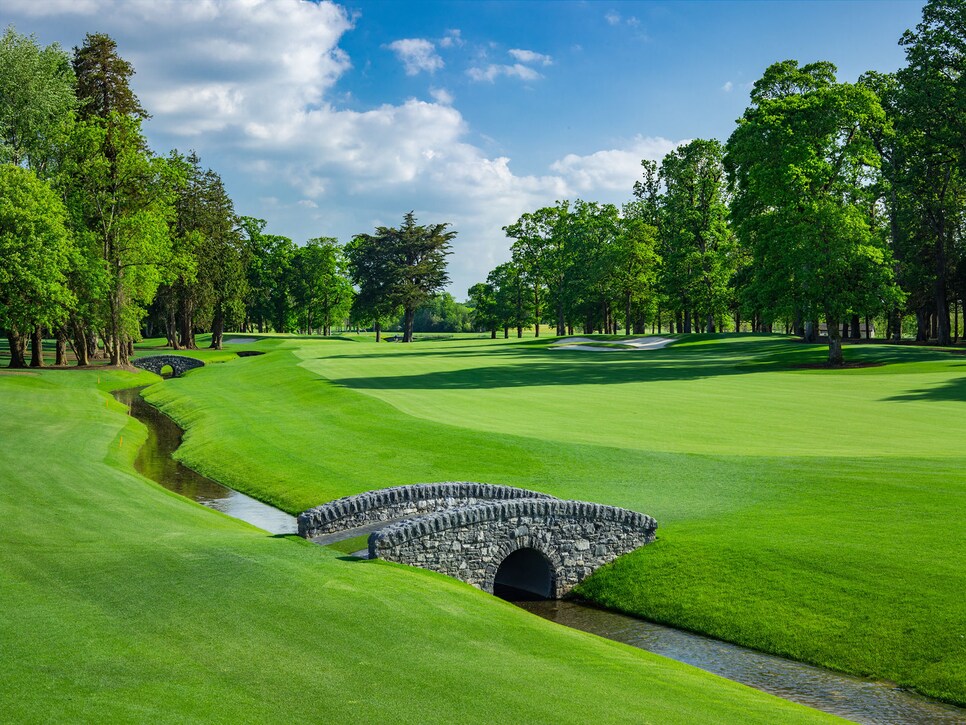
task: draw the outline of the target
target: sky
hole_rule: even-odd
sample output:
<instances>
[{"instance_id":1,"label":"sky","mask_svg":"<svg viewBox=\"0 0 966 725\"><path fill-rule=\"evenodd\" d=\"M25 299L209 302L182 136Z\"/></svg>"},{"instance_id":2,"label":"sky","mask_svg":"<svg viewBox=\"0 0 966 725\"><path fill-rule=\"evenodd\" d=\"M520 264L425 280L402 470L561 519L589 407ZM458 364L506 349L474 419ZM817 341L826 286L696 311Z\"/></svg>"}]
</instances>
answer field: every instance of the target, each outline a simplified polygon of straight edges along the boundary
<instances>
[{"instance_id":1,"label":"sky","mask_svg":"<svg viewBox=\"0 0 966 725\"><path fill-rule=\"evenodd\" d=\"M136 70L131 85L152 117L143 127L155 153L193 150L222 177L239 213L267 220L266 230L301 242L330 235L344 242L379 225L396 226L411 209L420 223L449 222L458 233L450 261L450 291L457 299L510 254L503 228L524 213L566 198L621 204L629 199L643 158L658 161L679 144L695 138L727 139L748 103L750 87L771 63L787 59L835 62L841 81L853 81L865 70L892 71L904 64L899 36L920 21L921 1L865 0L630 2L350 0L340 3L293 0L1 0L0 24L70 50L88 33L107 32Z\"/></svg>"}]
</instances>

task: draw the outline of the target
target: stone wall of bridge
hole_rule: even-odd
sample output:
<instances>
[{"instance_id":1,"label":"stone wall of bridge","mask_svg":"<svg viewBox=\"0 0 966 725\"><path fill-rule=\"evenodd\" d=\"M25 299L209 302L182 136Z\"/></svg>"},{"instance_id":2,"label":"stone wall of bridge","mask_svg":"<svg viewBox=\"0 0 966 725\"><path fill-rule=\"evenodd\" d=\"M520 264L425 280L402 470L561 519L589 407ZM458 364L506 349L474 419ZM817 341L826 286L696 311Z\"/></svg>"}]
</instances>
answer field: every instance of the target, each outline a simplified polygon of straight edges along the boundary
<instances>
[{"instance_id":1,"label":"stone wall of bridge","mask_svg":"<svg viewBox=\"0 0 966 725\"><path fill-rule=\"evenodd\" d=\"M153 355L134 359L130 362L134 366L154 373L160 375L162 369L166 366L171 366L173 376L177 377L192 369L205 366L203 361L194 358L178 355Z\"/></svg>"},{"instance_id":2,"label":"stone wall of bridge","mask_svg":"<svg viewBox=\"0 0 966 725\"><path fill-rule=\"evenodd\" d=\"M500 565L515 551L528 548L538 552L549 562L551 577L549 597L560 598L599 567L654 540L657 523L650 516L620 508L579 501L564 501L551 498L528 498L484 503L435 513L389 525L369 537L369 556L429 569L454 577L492 593Z\"/></svg>"},{"instance_id":3,"label":"stone wall of bridge","mask_svg":"<svg viewBox=\"0 0 966 725\"><path fill-rule=\"evenodd\" d=\"M347 530L410 517L416 517L445 510L475 505L487 501L501 501L525 498L552 498L546 494L514 487L470 482L442 482L401 486L371 491L335 500L304 512L298 516L298 535L311 539Z\"/></svg>"}]
</instances>

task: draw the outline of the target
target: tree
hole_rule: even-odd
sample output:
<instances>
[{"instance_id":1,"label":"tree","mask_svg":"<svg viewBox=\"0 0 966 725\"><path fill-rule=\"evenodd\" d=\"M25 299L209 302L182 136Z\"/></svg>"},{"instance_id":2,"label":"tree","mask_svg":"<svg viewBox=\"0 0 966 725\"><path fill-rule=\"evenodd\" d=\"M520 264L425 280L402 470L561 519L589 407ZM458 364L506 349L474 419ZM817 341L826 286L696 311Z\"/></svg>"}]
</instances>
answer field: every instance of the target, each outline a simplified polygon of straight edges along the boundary
<instances>
[{"instance_id":1,"label":"tree","mask_svg":"<svg viewBox=\"0 0 966 725\"><path fill-rule=\"evenodd\" d=\"M53 153L52 146L61 129L69 120L77 102L74 90L74 75L67 55L56 43L41 49L34 37L21 36L10 26L0 39L0 162L25 165L32 169L43 179L47 176Z\"/></svg>"},{"instance_id":2,"label":"tree","mask_svg":"<svg viewBox=\"0 0 966 725\"><path fill-rule=\"evenodd\" d=\"M116 42L105 33L86 34L83 46L74 48L73 68L76 78L81 117L87 119L92 117L107 118L112 112L141 119L149 117L130 87L129 80L135 72L132 65L118 55Z\"/></svg>"},{"instance_id":3,"label":"tree","mask_svg":"<svg viewBox=\"0 0 966 725\"><path fill-rule=\"evenodd\" d=\"M342 248L334 237L320 237L309 241L295 252L293 263L293 299L298 312L301 329L309 334L316 328L320 328L324 336L330 335L332 324L335 320L344 320L352 306L352 286L345 274L346 264Z\"/></svg>"},{"instance_id":4,"label":"tree","mask_svg":"<svg viewBox=\"0 0 966 725\"><path fill-rule=\"evenodd\" d=\"M867 175L879 162L871 140L872 130L884 123L884 113L874 93L859 85L835 82L835 67L827 61L800 66L794 60L771 65L752 90L751 101L728 142L725 163L736 191L731 210L739 238L750 251L754 261L752 285L761 301L775 311L782 307L790 296L800 305L807 320L825 316L829 338L829 365L842 365L841 324L847 314L863 310L874 297L881 305L897 295L887 249L870 225L867 210L857 191L867 184Z\"/></svg>"},{"instance_id":5,"label":"tree","mask_svg":"<svg viewBox=\"0 0 966 725\"><path fill-rule=\"evenodd\" d=\"M71 134L70 153L65 162L68 184L66 190L75 228L86 230L95 246L104 270L103 300L100 318L106 326L103 336L113 365L127 365L131 345L140 333L140 323L163 278L171 251L169 229L175 190L180 183L176 166L147 152L137 119L112 112L107 119L94 118L76 125Z\"/></svg>"},{"instance_id":6,"label":"tree","mask_svg":"<svg viewBox=\"0 0 966 725\"><path fill-rule=\"evenodd\" d=\"M6 328L11 354L10 367L25 367L23 332L42 327L60 325L76 300L67 285L67 273L73 261L74 248L66 223L66 212L57 194L31 171L4 163L0 168L0 290L0 327ZM35 336L32 365L41 366L43 362L39 336Z\"/></svg>"},{"instance_id":7,"label":"tree","mask_svg":"<svg viewBox=\"0 0 966 725\"><path fill-rule=\"evenodd\" d=\"M657 229L645 221L645 215L640 212L638 202L625 205L620 221L614 257L613 284L615 290L623 300L625 333L629 335L633 326L635 334L642 332L644 324L657 299L657 283L661 260L657 252Z\"/></svg>"},{"instance_id":8,"label":"tree","mask_svg":"<svg viewBox=\"0 0 966 725\"><path fill-rule=\"evenodd\" d=\"M727 224L728 212L725 173L722 165L723 149L719 141L698 139L676 149L664 157L660 169L660 177L665 187L661 207L664 248L664 285L669 297L676 302L683 319L685 332L691 331L691 319L700 320L706 332L715 332L715 322L728 307L729 285L733 271L732 237Z\"/></svg>"},{"instance_id":9,"label":"tree","mask_svg":"<svg viewBox=\"0 0 966 725\"><path fill-rule=\"evenodd\" d=\"M907 212L901 241L911 248L906 258L919 257L925 264L931 289L931 305L936 322L935 336L940 345L951 343L949 312L949 286L962 253L958 246L964 202L963 177L966 165L966 6L954 0L930 0L923 9L923 17L915 31L907 31L899 43L905 47L907 64L896 75L898 86L894 95L896 138L900 139L893 162L893 180L898 198L906 202L905 209L895 208L896 213ZM925 336L920 323L920 338Z\"/></svg>"},{"instance_id":10,"label":"tree","mask_svg":"<svg viewBox=\"0 0 966 725\"><path fill-rule=\"evenodd\" d=\"M473 309L472 316L474 327L478 330L485 330L491 332L491 338L495 339L497 335L497 329L502 326L500 317L498 313L496 296L497 291L493 284L486 282L475 284L468 289L469 302Z\"/></svg>"},{"instance_id":11,"label":"tree","mask_svg":"<svg viewBox=\"0 0 966 725\"><path fill-rule=\"evenodd\" d=\"M446 270L446 258L450 253L452 239L456 236L456 231L447 231L449 224L417 225L413 211L406 213L401 228L377 227L375 235L357 234L347 249L350 271L353 281L359 288L355 309L373 319L377 328L377 340L381 323L395 309L402 307L404 319L404 342L412 342L414 311L444 287L449 280Z\"/></svg>"}]
</instances>

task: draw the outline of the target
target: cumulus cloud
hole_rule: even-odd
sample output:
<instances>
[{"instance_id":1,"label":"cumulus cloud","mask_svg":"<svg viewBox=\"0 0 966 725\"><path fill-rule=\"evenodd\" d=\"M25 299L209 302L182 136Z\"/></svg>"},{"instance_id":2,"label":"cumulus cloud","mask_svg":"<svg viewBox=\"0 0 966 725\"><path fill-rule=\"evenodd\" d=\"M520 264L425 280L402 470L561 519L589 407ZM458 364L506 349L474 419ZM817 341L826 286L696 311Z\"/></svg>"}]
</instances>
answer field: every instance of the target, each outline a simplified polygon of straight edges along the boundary
<instances>
[{"instance_id":1,"label":"cumulus cloud","mask_svg":"<svg viewBox=\"0 0 966 725\"><path fill-rule=\"evenodd\" d=\"M430 88L430 94L436 102L442 105L452 105L454 101L454 97L450 92L443 88L434 88Z\"/></svg>"},{"instance_id":2,"label":"cumulus cloud","mask_svg":"<svg viewBox=\"0 0 966 725\"><path fill-rule=\"evenodd\" d=\"M730 92L733 90L734 86L733 82L729 80L729 81L725 82L721 88L722 91L726 92Z\"/></svg>"},{"instance_id":3,"label":"cumulus cloud","mask_svg":"<svg viewBox=\"0 0 966 725\"><path fill-rule=\"evenodd\" d=\"M618 12L611 10L606 13L604 17L608 24L614 26L619 25L622 19L620 14Z\"/></svg>"},{"instance_id":4,"label":"cumulus cloud","mask_svg":"<svg viewBox=\"0 0 966 725\"><path fill-rule=\"evenodd\" d=\"M582 194L597 190L625 190L631 188L640 175L640 160L647 159L660 162L663 157L684 141L675 142L665 138L637 136L626 148L603 150L587 155L569 154L551 164L550 169L561 176L566 182L568 187Z\"/></svg>"},{"instance_id":5,"label":"cumulus cloud","mask_svg":"<svg viewBox=\"0 0 966 725\"><path fill-rule=\"evenodd\" d=\"M524 49L509 49L508 54L521 63L540 64L545 66L553 64L553 60L551 56Z\"/></svg>"},{"instance_id":6,"label":"cumulus cloud","mask_svg":"<svg viewBox=\"0 0 966 725\"><path fill-rule=\"evenodd\" d=\"M536 80L543 77L539 72L522 64L518 63L513 65L490 64L484 67L472 67L467 70L467 74L472 80L477 81L494 82L499 76L514 77L525 81Z\"/></svg>"},{"instance_id":7,"label":"cumulus cloud","mask_svg":"<svg viewBox=\"0 0 966 725\"><path fill-rule=\"evenodd\" d=\"M448 221L459 232L450 266L453 293L459 296L508 255L508 243L500 229L524 212L576 195L607 201L625 200L639 174L640 158L659 158L675 144L664 139L639 138L611 149L583 155L566 154L550 167L531 174L516 173L510 158L489 154L473 141L472 130L445 88L430 88L431 102L417 99L356 109L347 107L336 84L351 67L351 60L338 46L354 18L332 2L299 2L295 0L69 0L6 0L4 19L68 47L80 43L87 28L109 33L117 40L120 53L136 66L132 86L153 118L144 124L152 147L162 153L173 147L192 148L223 177L239 213L266 218L269 230L300 242L318 236L336 236L343 240L381 224L396 224L409 208L424 222ZM480 66L470 78L491 82L501 77L533 82L549 56L516 48L510 63ZM437 47L451 47L461 41L459 32L450 30ZM87 13L91 22L78 22L78 13Z\"/></svg>"},{"instance_id":8,"label":"cumulus cloud","mask_svg":"<svg viewBox=\"0 0 966 725\"><path fill-rule=\"evenodd\" d=\"M464 45L464 41L462 38L460 29L449 29L439 41L439 46L443 48L460 47Z\"/></svg>"},{"instance_id":9,"label":"cumulus cloud","mask_svg":"<svg viewBox=\"0 0 966 725\"><path fill-rule=\"evenodd\" d=\"M423 71L432 73L444 67L444 63L441 57L436 53L434 43L428 40L420 38L399 39L386 46L393 51L402 62L407 75L416 75Z\"/></svg>"}]
</instances>

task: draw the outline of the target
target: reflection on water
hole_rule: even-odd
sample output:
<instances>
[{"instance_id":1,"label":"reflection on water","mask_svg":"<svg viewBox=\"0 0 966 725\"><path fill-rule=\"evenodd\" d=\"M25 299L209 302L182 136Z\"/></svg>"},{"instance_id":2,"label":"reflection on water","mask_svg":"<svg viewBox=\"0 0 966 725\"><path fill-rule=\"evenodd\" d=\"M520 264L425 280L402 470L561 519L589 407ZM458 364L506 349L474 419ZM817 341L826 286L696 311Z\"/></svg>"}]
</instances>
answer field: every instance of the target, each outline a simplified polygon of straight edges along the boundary
<instances>
[{"instance_id":1,"label":"reflection on water","mask_svg":"<svg viewBox=\"0 0 966 725\"><path fill-rule=\"evenodd\" d=\"M211 480L191 470L172 458L172 454L181 443L182 431L174 421L146 402L139 396L141 388L114 391L115 398L129 407L130 414L145 424L148 430L148 438L137 457L135 467L143 475L170 490L216 510L245 521L273 534L297 534L296 518L289 514Z\"/></svg>"},{"instance_id":2,"label":"reflection on water","mask_svg":"<svg viewBox=\"0 0 966 725\"><path fill-rule=\"evenodd\" d=\"M677 660L776 695L856 722L897 725L966 723L966 710L924 698L883 683L857 678L755 651L716 640L570 601L539 600L535 601L514 601L518 606L549 620Z\"/></svg>"}]
</instances>

